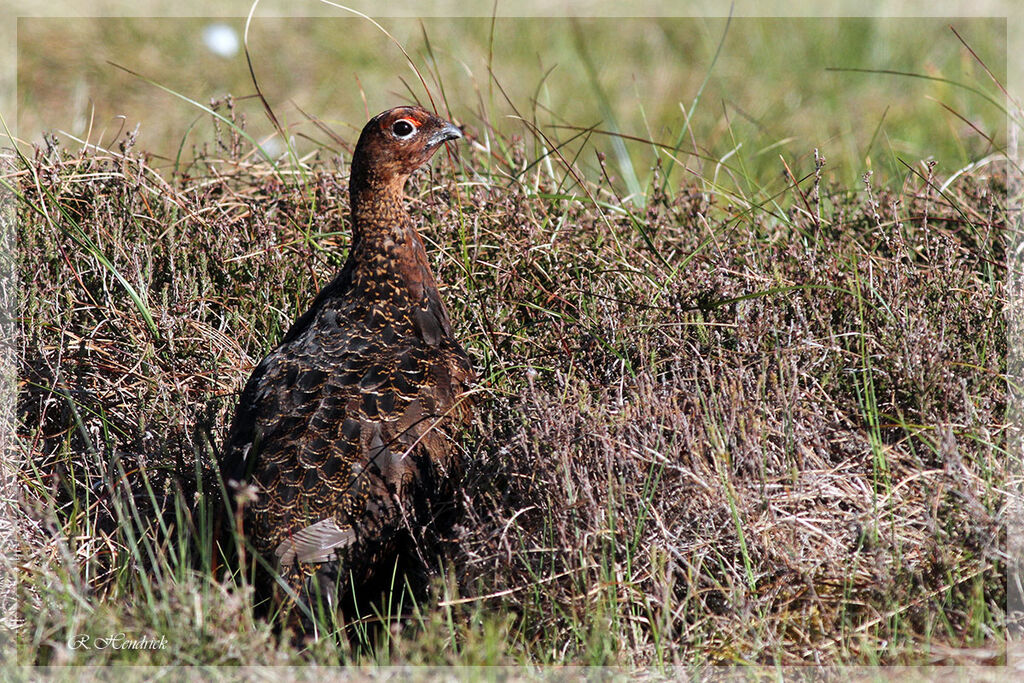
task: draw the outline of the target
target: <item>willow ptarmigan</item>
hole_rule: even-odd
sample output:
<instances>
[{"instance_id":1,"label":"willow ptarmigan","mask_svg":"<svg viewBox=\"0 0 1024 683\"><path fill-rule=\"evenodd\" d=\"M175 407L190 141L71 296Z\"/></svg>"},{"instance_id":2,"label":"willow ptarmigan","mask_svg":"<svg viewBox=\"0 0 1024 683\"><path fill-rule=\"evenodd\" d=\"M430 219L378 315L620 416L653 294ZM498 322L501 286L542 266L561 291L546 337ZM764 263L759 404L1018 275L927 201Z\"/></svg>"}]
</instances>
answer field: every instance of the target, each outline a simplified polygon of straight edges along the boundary
<instances>
[{"instance_id":1,"label":"willow ptarmigan","mask_svg":"<svg viewBox=\"0 0 1024 683\"><path fill-rule=\"evenodd\" d=\"M255 565L257 599L292 608L294 602L273 573L312 609L336 608L336 596L350 594L377 572L391 573L395 556L416 544L422 530L428 526L454 466L453 428L468 420L470 411L464 394L473 374L467 354L453 337L451 324L413 220L404 208L404 183L447 141L463 137L458 128L419 107L397 107L373 117L362 130L352 159L350 183L352 239L348 258L339 275L320 292L308 310L296 320L280 344L255 369L243 391L226 443L221 471L230 488L249 495L235 495L236 514L241 517L247 543L260 558Z\"/></svg>"}]
</instances>

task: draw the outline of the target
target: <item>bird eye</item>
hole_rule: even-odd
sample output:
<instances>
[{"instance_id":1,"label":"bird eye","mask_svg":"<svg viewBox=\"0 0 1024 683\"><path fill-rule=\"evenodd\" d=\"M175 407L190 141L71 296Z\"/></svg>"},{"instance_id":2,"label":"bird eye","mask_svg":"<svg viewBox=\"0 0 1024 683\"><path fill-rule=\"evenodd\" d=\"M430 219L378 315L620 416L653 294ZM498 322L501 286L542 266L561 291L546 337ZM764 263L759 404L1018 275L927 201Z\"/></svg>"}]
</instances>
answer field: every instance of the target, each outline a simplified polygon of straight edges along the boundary
<instances>
[{"instance_id":1,"label":"bird eye","mask_svg":"<svg viewBox=\"0 0 1024 683\"><path fill-rule=\"evenodd\" d=\"M410 137L415 132L416 128L413 123L406 119L401 119L392 124L392 133L397 137L403 139Z\"/></svg>"}]
</instances>

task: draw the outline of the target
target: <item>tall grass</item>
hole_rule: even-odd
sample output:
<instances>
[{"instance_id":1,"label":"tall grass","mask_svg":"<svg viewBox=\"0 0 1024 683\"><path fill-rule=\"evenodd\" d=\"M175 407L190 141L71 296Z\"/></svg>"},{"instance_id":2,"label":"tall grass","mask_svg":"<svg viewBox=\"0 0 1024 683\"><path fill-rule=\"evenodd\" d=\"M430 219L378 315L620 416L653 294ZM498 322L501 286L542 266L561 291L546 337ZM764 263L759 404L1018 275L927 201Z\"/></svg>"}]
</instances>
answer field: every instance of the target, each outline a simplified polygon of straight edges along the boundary
<instances>
[{"instance_id":1,"label":"tall grass","mask_svg":"<svg viewBox=\"0 0 1024 683\"><path fill-rule=\"evenodd\" d=\"M379 664L683 666L969 662L979 644L1001 646L1005 632L1005 491L1013 482L1006 466L1005 244L1015 237L1006 216L1018 171L991 160L957 168L899 162L908 154L897 112L858 122L870 141L789 139L779 127L753 131L732 101L723 118L700 119L722 95L709 68L675 119L652 112L664 102L642 101L651 133L629 144L620 83L602 73L592 39L608 27L582 21L568 49L588 56L586 99L603 103L605 122L573 118L550 77L532 81L531 100L509 89L519 63L505 53L502 20L496 20L478 100L459 97L429 22L422 28L430 70L469 138L456 157L413 179L409 191L455 323L481 377L478 423L463 439L462 520L424 598L396 578L388 599L348 625L323 614L317 643L297 644L254 615L246 578L226 579L209 543L217 449L238 390L254 364L338 267L347 244L346 149L285 140L281 157L259 158L258 101L231 99L198 108L217 122L204 145L185 155L180 133L170 179L130 136L122 144L23 147L2 183L18 197L19 266L26 291L18 312L20 485L25 490L19 568L23 601L17 651L24 663ZM72 648L74 637L120 634L167 638L165 650ZM1004 134L987 128L935 144L968 155ZM714 33L714 73L727 72L733 48L724 24ZM849 170L887 156L886 172L852 183ZM992 104L985 102L950 100L962 119ZM509 134L500 99L516 110L523 127ZM852 21L850 32L877 36L891 29ZM782 24L769 23L753 36L772 37ZM927 86L941 90L952 80L933 76ZM612 165L596 141L612 141Z\"/></svg>"}]
</instances>

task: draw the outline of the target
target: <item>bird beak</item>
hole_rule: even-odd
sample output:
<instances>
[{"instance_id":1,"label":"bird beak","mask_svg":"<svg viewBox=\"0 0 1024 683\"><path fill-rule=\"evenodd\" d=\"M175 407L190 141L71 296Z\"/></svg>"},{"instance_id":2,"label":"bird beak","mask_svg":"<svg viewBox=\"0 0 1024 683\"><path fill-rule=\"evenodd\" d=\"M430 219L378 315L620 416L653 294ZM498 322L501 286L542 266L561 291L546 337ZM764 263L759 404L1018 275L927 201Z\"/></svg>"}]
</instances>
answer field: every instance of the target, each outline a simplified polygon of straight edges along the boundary
<instances>
[{"instance_id":1,"label":"bird beak","mask_svg":"<svg viewBox=\"0 0 1024 683\"><path fill-rule=\"evenodd\" d=\"M427 143L432 147L440 144L449 140L462 138L463 134L459 128L448 122L444 122L444 126L432 134Z\"/></svg>"}]
</instances>

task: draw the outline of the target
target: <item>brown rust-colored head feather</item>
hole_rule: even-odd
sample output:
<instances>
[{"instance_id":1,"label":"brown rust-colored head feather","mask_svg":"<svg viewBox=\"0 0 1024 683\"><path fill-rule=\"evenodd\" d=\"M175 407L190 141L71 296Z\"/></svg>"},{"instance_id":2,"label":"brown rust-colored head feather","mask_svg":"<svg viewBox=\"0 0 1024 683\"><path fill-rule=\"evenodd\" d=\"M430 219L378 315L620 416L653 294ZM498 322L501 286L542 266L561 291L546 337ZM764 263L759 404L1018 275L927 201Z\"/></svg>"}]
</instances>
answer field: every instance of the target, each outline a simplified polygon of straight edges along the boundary
<instances>
[{"instance_id":1,"label":"brown rust-colored head feather","mask_svg":"<svg viewBox=\"0 0 1024 683\"><path fill-rule=\"evenodd\" d=\"M445 141L462 138L462 132L452 124L419 107L403 106L388 110L372 118L363 128L353 157L350 190L353 194L372 188L401 189L409 175L429 160L434 153Z\"/></svg>"}]
</instances>

